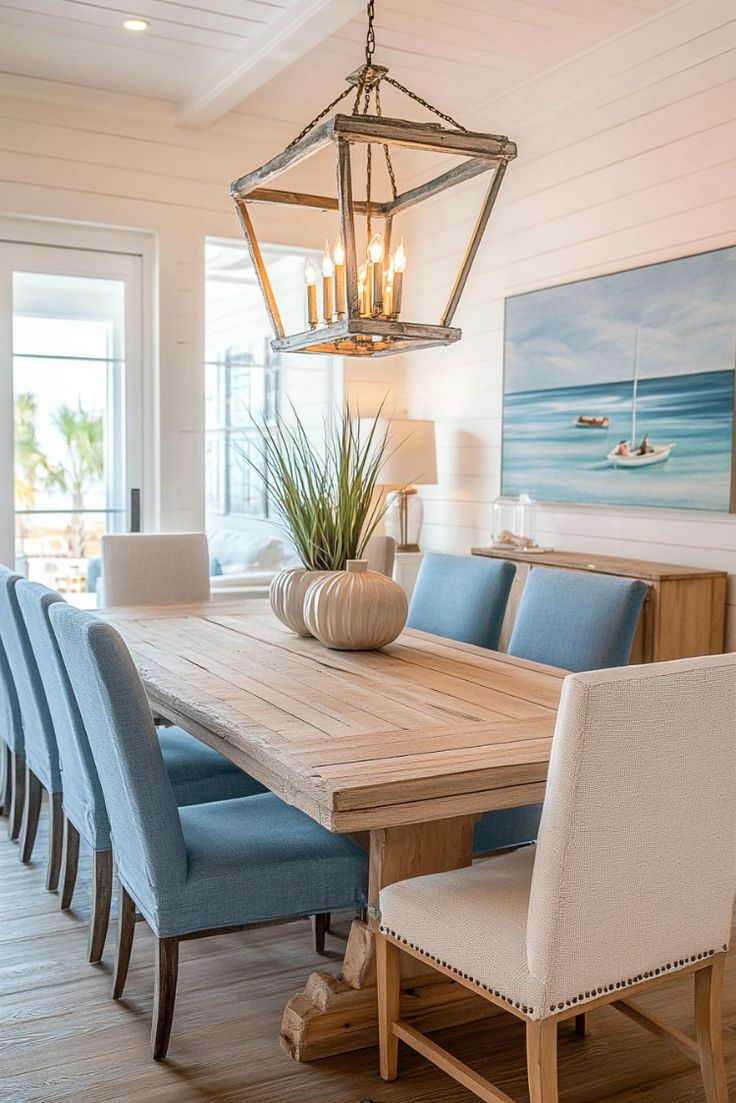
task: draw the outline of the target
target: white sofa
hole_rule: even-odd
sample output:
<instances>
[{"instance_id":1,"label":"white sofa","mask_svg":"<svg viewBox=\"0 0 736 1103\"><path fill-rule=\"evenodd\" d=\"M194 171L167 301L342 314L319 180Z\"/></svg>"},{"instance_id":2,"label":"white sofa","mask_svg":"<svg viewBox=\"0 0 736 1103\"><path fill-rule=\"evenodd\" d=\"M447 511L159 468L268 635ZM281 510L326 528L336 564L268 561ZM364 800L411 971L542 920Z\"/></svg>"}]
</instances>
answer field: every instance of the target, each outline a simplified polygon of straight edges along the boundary
<instances>
[{"instance_id":1,"label":"white sofa","mask_svg":"<svg viewBox=\"0 0 736 1103\"><path fill-rule=\"evenodd\" d=\"M208 535L210 562L210 584L213 598L221 593L232 596L234 592L261 593L268 588L273 577L284 568L299 566L299 560L287 539L269 534L261 535L231 529L215 529Z\"/></svg>"}]
</instances>

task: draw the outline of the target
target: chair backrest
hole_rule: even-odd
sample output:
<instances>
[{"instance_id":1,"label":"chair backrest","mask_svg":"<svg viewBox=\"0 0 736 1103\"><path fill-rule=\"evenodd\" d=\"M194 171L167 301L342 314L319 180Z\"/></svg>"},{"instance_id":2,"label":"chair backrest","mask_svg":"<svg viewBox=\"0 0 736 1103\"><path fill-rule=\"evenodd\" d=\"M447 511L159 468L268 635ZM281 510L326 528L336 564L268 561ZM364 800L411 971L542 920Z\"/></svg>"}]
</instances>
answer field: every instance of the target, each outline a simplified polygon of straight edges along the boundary
<instances>
[{"instance_id":1,"label":"chair backrest","mask_svg":"<svg viewBox=\"0 0 736 1103\"><path fill-rule=\"evenodd\" d=\"M210 600L209 557L207 538L204 533L168 533L164 534L110 534L102 537L102 578L103 600L106 606L168 604L205 602Z\"/></svg>"},{"instance_id":2,"label":"chair backrest","mask_svg":"<svg viewBox=\"0 0 736 1103\"><path fill-rule=\"evenodd\" d=\"M389 577L393 576L396 545L395 538L388 536L374 535L368 541L363 556L368 563L368 570L383 574Z\"/></svg>"},{"instance_id":3,"label":"chair backrest","mask_svg":"<svg viewBox=\"0 0 736 1103\"><path fill-rule=\"evenodd\" d=\"M533 874L527 926L527 955L530 972L544 984L551 999L570 998L689 962L691 958L722 950L729 943L736 875L736 654L592 672L568 677L563 688Z\"/></svg>"},{"instance_id":4,"label":"chair backrest","mask_svg":"<svg viewBox=\"0 0 736 1103\"><path fill-rule=\"evenodd\" d=\"M642 581L603 575L589 575L581 572L535 567L530 572L523 591L508 649L508 654L575 672L625 665L629 660L633 641L646 592L646 585Z\"/></svg>"},{"instance_id":5,"label":"chair backrest","mask_svg":"<svg viewBox=\"0 0 736 1103\"><path fill-rule=\"evenodd\" d=\"M89 739L111 824L113 848L122 879L141 906L154 912L165 890L183 883L186 878L187 860L181 825L174 794L167 774L146 695L124 641L112 626L63 602L50 605L49 615Z\"/></svg>"},{"instance_id":6,"label":"chair backrest","mask_svg":"<svg viewBox=\"0 0 736 1103\"><path fill-rule=\"evenodd\" d=\"M16 587L18 600L38 666L56 736L63 779L63 805L65 813L95 851L110 848L110 828L100 783L86 731L50 619L49 610L52 605L65 602L59 594L39 584L20 579Z\"/></svg>"},{"instance_id":7,"label":"chair backrest","mask_svg":"<svg viewBox=\"0 0 736 1103\"><path fill-rule=\"evenodd\" d=\"M497 649L505 612L516 569L510 562L479 557L426 553L421 564L412 596L407 623L410 627L448 638L492 649Z\"/></svg>"},{"instance_id":8,"label":"chair backrest","mask_svg":"<svg viewBox=\"0 0 736 1103\"><path fill-rule=\"evenodd\" d=\"M3 641L4 634L0 618L0 737L13 752L20 754L24 753L24 737L19 702L8 656Z\"/></svg>"},{"instance_id":9,"label":"chair backrest","mask_svg":"<svg viewBox=\"0 0 736 1103\"><path fill-rule=\"evenodd\" d=\"M48 791L57 792L61 790L61 777L55 733L38 667L19 606L15 587L21 577L4 567L0 567L0 630L7 659L16 689L24 735L24 748L27 764Z\"/></svg>"}]
</instances>

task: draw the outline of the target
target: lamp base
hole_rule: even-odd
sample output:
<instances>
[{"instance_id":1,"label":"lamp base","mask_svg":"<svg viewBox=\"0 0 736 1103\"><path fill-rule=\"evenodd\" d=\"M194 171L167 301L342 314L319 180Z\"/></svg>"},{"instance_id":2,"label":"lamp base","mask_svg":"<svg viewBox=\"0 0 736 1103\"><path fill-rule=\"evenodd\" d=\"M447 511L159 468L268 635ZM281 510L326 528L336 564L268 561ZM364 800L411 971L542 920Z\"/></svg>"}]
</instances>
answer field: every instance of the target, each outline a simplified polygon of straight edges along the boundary
<instances>
[{"instance_id":1,"label":"lamp base","mask_svg":"<svg viewBox=\"0 0 736 1103\"><path fill-rule=\"evenodd\" d=\"M414 486L406 486L389 494L387 500L387 509L384 517L385 533L395 539L397 552L418 552L423 516L422 502Z\"/></svg>"}]
</instances>

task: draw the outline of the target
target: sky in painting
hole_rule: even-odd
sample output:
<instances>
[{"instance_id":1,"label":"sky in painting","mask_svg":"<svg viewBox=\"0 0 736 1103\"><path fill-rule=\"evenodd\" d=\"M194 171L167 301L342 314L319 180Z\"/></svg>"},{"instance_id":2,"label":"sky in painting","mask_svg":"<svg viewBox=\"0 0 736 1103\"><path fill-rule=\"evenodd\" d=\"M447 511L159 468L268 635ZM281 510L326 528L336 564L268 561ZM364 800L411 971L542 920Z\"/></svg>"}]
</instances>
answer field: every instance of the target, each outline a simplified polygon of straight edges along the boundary
<instances>
[{"instance_id":1,"label":"sky in painting","mask_svg":"<svg viewBox=\"0 0 736 1103\"><path fill-rule=\"evenodd\" d=\"M736 345L736 246L632 270L511 297L506 302L505 391L511 393L632 379L636 336L638 330L640 379L733 369Z\"/></svg>"}]
</instances>

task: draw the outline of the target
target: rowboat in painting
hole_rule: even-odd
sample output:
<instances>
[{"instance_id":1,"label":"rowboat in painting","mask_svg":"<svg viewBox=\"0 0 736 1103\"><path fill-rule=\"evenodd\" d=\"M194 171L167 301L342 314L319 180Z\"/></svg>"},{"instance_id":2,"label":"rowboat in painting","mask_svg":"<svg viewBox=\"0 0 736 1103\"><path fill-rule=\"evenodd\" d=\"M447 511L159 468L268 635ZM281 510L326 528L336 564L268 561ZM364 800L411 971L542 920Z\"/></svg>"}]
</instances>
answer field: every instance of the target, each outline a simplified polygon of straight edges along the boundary
<instances>
[{"instance_id":1,"label":"rowboat in painting","mask_svg":"<svg viewBox=\"0 0 736 1103\"><path fill-rule=\"evenodd\" d=\"M610 418L607 416L581 415L576 420L574 425L578 428L608 429L610 424Z\"/></svg>"}]
</instances>

